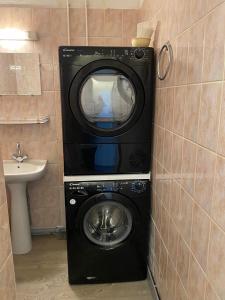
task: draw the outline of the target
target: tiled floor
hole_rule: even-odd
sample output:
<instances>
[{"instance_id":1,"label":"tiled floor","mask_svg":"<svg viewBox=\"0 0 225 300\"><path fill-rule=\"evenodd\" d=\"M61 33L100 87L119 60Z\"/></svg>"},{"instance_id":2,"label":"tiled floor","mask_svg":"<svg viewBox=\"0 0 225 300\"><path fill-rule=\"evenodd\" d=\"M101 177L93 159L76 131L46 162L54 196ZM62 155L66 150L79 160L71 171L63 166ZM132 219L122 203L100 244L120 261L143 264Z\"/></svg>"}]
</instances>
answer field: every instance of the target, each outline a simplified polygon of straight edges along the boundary
<instances>
[{"instance_id":1,"label":"tiled floor","mask_svg":"<svg viewBox=\"0 0 225 300\"><path fill-rule=\"evenodd\" d=\"M109 284L87 285L80 285L72 286L68 285L67 276L66 247L65 240L60 240L53 236L47 236L43 237L35 237L33 240L33 249L28 255L18 255L14 257L16 274L17 288L17 300L104 300L152 300L149 287L147 281Z\"/></svg>"}]
</instances>

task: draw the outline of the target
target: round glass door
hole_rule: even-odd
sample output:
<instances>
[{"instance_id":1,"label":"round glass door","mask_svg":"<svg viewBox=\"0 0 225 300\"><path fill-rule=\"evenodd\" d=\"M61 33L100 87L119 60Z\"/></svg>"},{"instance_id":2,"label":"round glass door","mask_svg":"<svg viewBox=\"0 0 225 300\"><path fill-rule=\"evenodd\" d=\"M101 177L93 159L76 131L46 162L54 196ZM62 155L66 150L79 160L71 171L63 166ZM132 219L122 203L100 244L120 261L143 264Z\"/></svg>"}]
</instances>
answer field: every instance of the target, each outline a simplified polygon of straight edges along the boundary
<instances>
[{"instance_id":1,"label":"round glass door","mask_svg":"<svg viewBox=\"0 0 225 300\"><path fill-rule=\"evenodd\" d=\"M84 233L89 240L98 245L102 246L106 248L110 248L118 244L126 239L130 233L132 228L132 216L129 210L123 205L117 202L111 201L104 201L91 207L86 213L84 217L83 224Z\"/></svg>"},{"instance_id":2,"label":"round glass door","mask_svg":"<svg viewBox=\"0 0 225 300\"><path fill-rule=\"evenodd\" d=\"M130 80L117 70L108 68L109 69L102 69L91 74L87 77L80 90L80 107L83 115L90 124L98 129L110 130L115 129L120 127L129 120L134 110L135 104L135 91L132 83Z\"/></svg>"}]
</instances>

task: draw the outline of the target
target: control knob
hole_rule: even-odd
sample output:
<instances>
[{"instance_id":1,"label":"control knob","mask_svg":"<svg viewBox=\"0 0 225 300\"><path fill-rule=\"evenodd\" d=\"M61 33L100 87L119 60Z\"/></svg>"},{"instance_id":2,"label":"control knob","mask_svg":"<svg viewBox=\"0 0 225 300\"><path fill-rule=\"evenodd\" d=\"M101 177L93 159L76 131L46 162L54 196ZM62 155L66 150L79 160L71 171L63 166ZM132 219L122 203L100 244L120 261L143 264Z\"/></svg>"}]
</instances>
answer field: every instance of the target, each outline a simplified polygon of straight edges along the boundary
<instances>
[{"instance_id":1,"label":"control knob","mask_svg":"<svg viewBox=\"0 0 225 300\"><path fill-rule=\"evenodd\" d=\"M134 52L134 54L135 58L140 59L144 57L145 53L143 49L136 49Z\"/></svg>"}]
</instances>

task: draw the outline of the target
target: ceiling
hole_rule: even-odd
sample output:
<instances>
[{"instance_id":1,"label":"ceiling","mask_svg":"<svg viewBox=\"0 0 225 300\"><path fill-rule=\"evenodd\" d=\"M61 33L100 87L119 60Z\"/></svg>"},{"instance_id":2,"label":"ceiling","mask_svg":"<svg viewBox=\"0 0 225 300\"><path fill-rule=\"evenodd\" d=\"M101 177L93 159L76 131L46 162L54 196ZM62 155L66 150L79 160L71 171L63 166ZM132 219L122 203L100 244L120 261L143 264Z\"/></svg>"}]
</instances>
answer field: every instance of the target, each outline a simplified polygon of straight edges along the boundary
<instances>
[{"instance_id":1,"label":"ceiling","mask_svg":"<svg viewBox=\"0 0 225 300\"><path fill-rule=\"evenodd\" d=\"M141 7L143 0L87 0L88 7L93 8L105 8L124 9L137 9ZM0 0L0 5L6 5L27 6L36 6L55 7L66 7L67 1L67 0L4 0ZM72 7L80 7L84 6L85 0L68 0L71 8Z\"/></svg>"}]
</instances>

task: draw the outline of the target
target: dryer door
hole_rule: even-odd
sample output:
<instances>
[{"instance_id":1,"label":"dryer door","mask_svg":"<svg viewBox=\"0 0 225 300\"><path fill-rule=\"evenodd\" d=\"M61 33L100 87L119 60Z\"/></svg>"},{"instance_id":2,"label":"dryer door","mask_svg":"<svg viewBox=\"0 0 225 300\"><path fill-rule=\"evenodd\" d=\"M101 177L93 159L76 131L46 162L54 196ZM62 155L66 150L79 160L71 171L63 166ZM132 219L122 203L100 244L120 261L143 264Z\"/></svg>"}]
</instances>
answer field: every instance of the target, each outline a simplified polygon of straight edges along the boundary
<instances>
[{"instance_id":1,"label":"dryer door","mask_svg":"<svg viewBox=\"0 0 225 300\"><path fill-rule=\"evenodd\" d=\"M99 60L89 64L80 70L73 80L70 91L70 107L75 117L86 130L100 136L113 136L127 130L134 125L136 121L139 117L144 105L144 91L138 75L129 67L119 61L111 60Z\"/></svg>"},{"instance_id":2,"label":"dryer door","mask_svg":"<svg viewBox=\"0 0 225 300\"><path fill-rule=\"evenodd\" d=\"M129 200L129 199L124 196L114 193L102 193L91 197L88 202L83 209L82 218L80 219L80 223L81 229L88 240L93 243L97 245L106 249L110 249L115 247L119 245L127 239L132 233L134 228L134 224L136 221L134 209Z\"/></svg>"}]
</instances>

